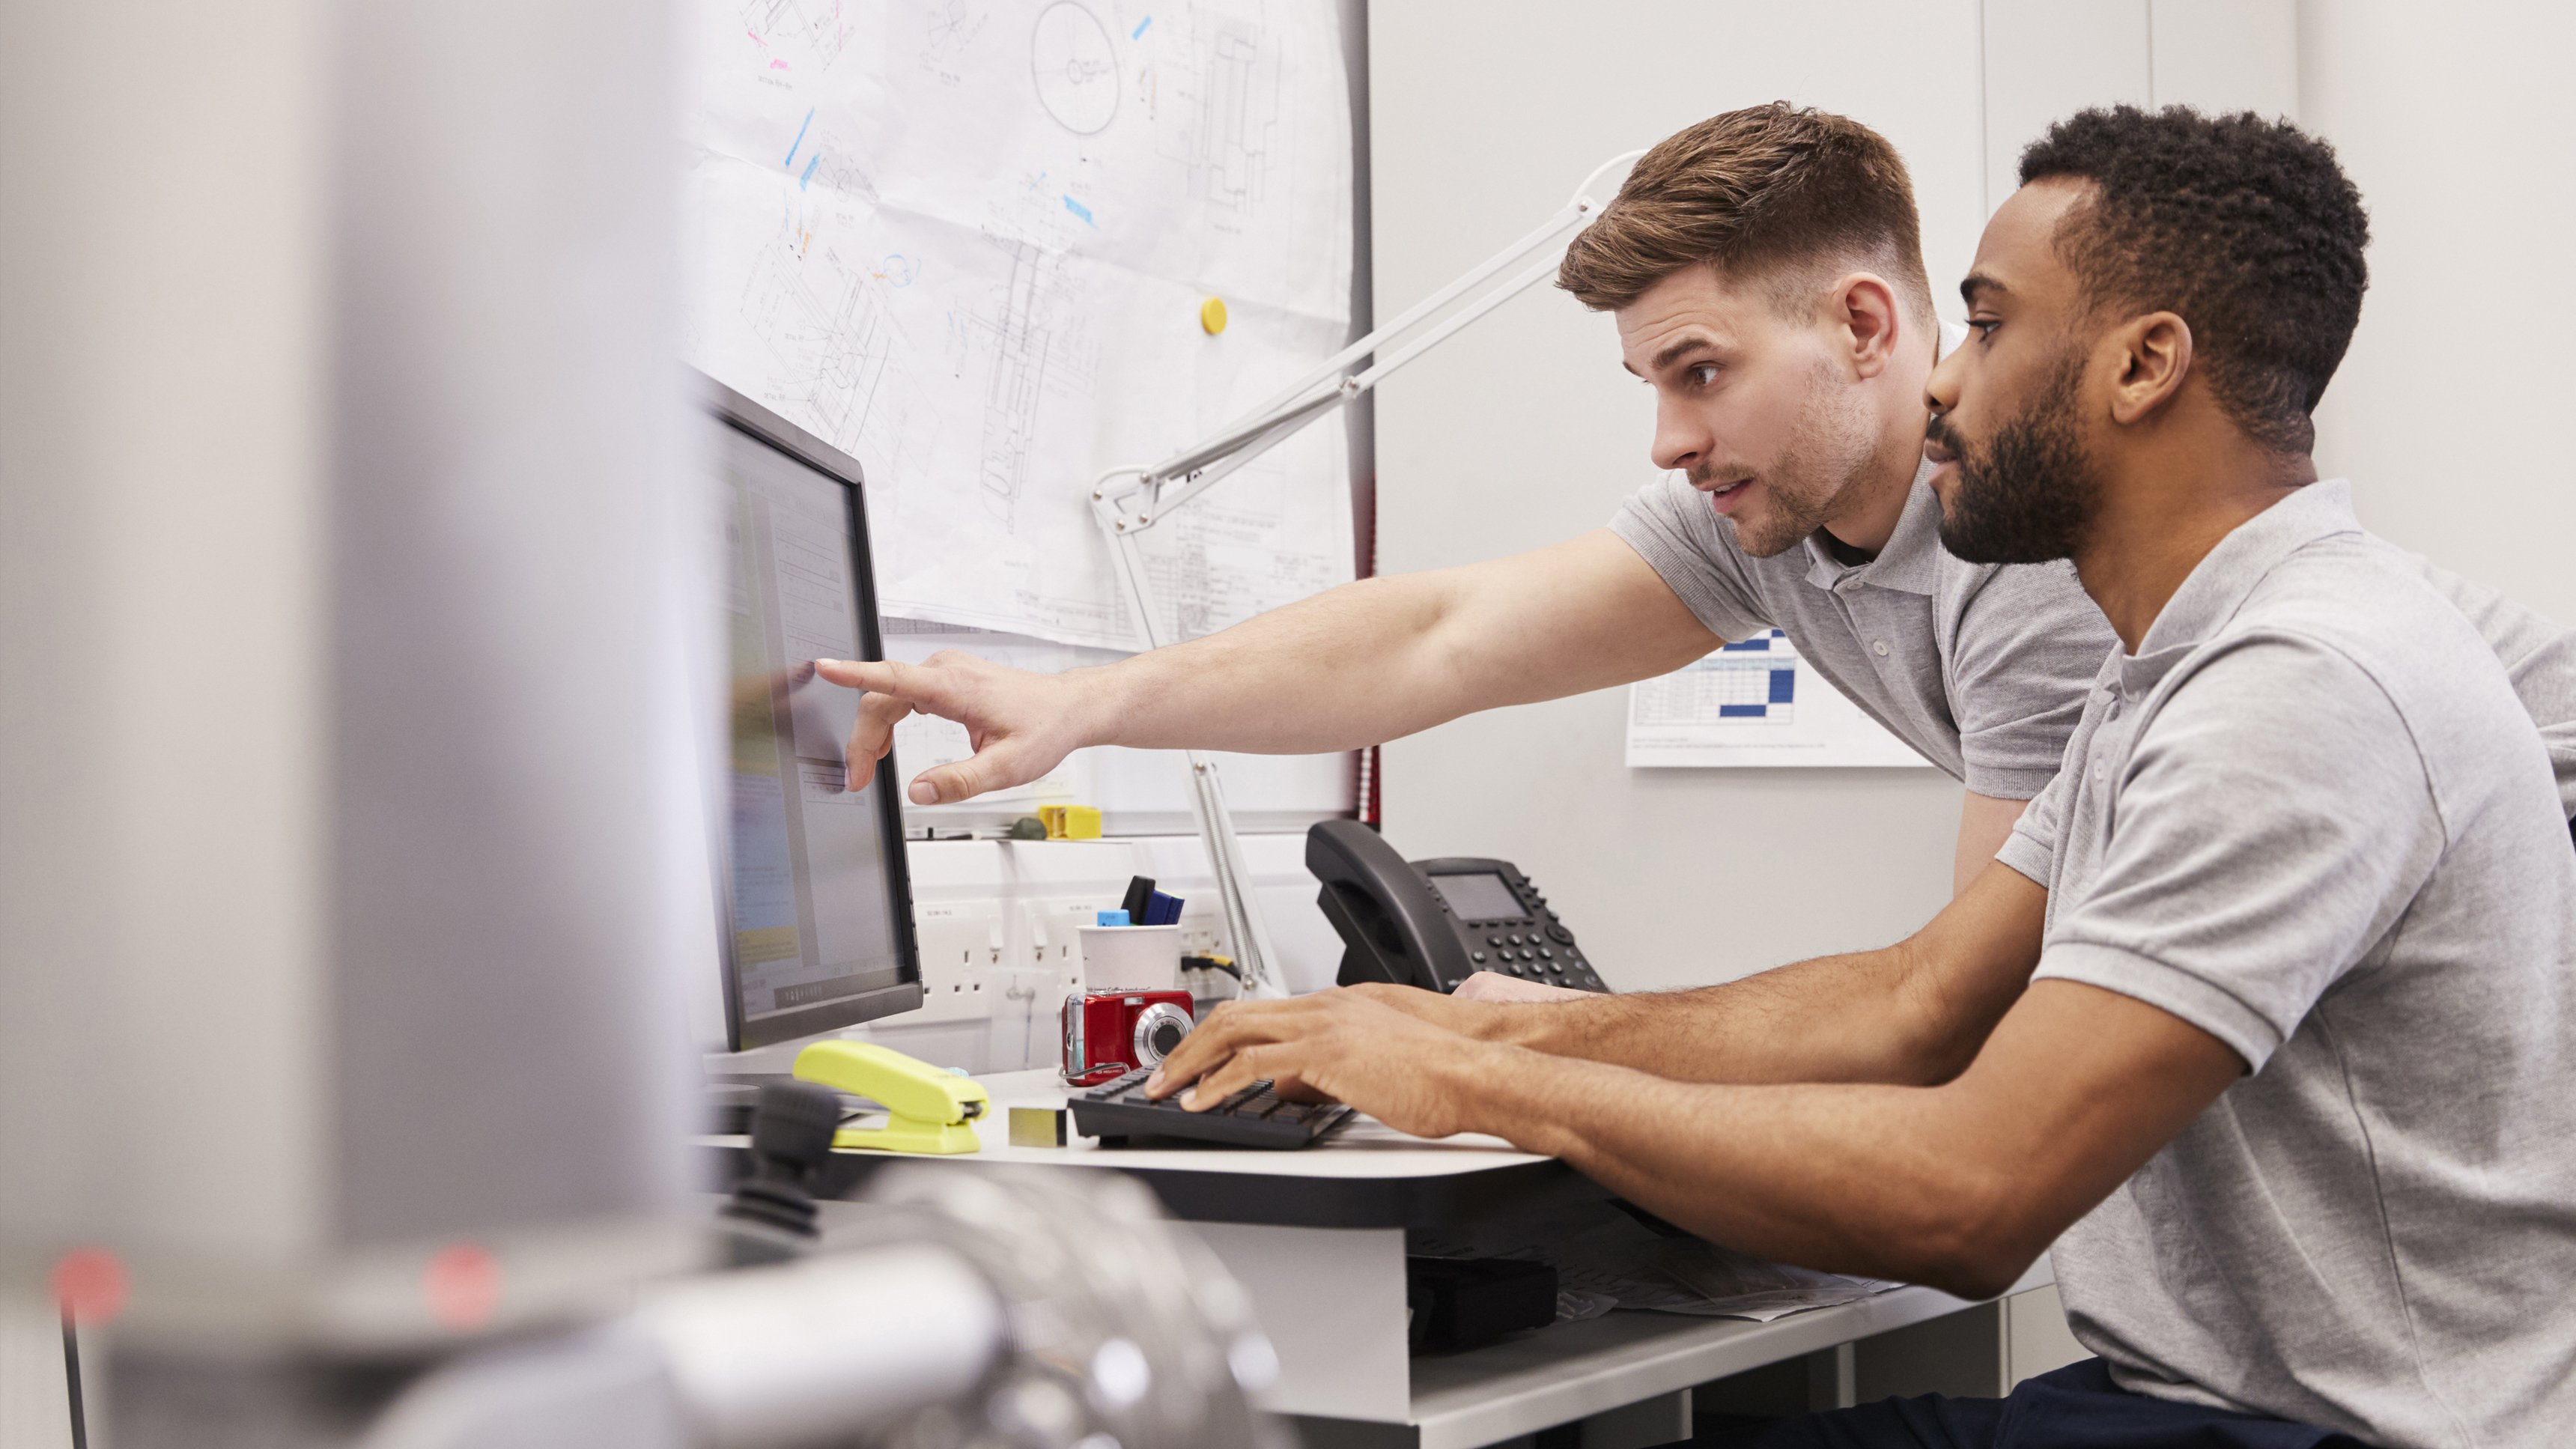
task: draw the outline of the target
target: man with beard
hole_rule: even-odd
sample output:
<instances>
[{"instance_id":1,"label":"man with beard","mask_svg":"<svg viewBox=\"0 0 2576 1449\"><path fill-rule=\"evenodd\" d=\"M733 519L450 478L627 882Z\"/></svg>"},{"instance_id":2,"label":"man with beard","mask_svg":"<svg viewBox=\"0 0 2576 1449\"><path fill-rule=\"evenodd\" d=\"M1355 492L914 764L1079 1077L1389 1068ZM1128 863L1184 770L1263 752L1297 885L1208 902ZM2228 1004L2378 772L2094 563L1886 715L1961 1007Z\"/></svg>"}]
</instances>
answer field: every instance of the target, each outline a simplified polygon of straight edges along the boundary
<instances>
[{"instance_id":1,"label":"man with beard","mask_svg":"<svg viewBox=\"0 0 2576 1449\"><path fill-rule=\"evenodd\" d=\"M2343 481L2315 482L2309 416L2359 317L2366 221L2330 150L2285 123L2126 109L2063 121L2023 156L2022 187L1990 221L1964 289L1974 335L1930 379L1943 540L1965 559L2018 564L2068 559L2120 639L2087 695L2063 768L1978 879L1917 936L1887 950L1807 963L1700 992L1531 1007L1370 988L1219 1010L1170 1057L1152 1091L1202 1106L1259 1079L1338 1098L1416 1133L1488 1132L1562 1159L1648 1209L1726 1246L1795 1263L1995 1294L2047 1250L2076 1336L2100 1356L2024 1383L2005 1401L1897 1400L1784 1424L1765 1446L2541 1446L2576 1422L2576 1096L2576 869L2548 756L2498 659L2414 560L2359 528Z\"/></svg>"},{"instance_id":2,"label":"man with beard","mask_svg":"<svg viewBox=\"0 0 2576 1449\"><path fill-rule=\"evenodd\" d=\"M1633 496L1607 528L1544 550L1467 567L1359 581L1200 639L1100 668L1037 676L948 651L921 665L817 661L824 678L867 691L848 746L853 761L882 758L900 719L916 709L966 724L977 749L970 759L923 771L908 789L914 804L946 803L1038 778L1076 748L1098 744L1304 754L1372 745L1478 710L1563 696L1670 673L1729 641L1781 628L1805 659L1868 714L1966 787L1953 874L1961 887L1989 861L2027 799L2050 780L2112 632L2064 564L1972 565L1943 551L1922 451L1923 391L1940 343L1906 168L1886 139L1846 118L1776 103L1721 114L1667 138L1638 162L1602 216L1570 245L1558 282L1590 307L1615 312L1625 367L1656 389L1655 463L1670 474ZM2532 714L2550 731L2576 815L2576 639L2469 584L2436 575L2522 682ZM1549 988L1483 974L1469 993L1557 994Z\"/></svg>"}]
</instances>

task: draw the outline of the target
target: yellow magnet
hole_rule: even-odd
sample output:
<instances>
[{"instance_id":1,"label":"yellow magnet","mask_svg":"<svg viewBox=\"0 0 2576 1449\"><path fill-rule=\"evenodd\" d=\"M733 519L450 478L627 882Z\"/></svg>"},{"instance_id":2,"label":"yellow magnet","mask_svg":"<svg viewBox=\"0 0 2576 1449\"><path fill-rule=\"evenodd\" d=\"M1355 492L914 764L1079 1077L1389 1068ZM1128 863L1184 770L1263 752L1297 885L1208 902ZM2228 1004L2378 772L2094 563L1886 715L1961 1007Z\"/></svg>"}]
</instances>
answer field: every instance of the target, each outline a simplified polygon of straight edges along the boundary
<instances>
[{"instance_id":1,"label":"yellow magnet","mask_svg":"<svg viewBox=\"0 0 2576 1449\"><path fill-rule=\"evenodd\" d=\"M1096 807L1077 805L1042 805L1038 812L1050 839L1098 839L1102 837L1101 811Z\"/></svg>"},{"instance_id":2,"label":"yellow magnet","mask_svg":"<svg viewBox=\"0 0 2576 1449\"><path fill-rule=\"evenodd\" d=\"M1211 335L1221 334L1227 326L1228 316L1226 305L1221 298L1211 297L1204 300L1199 311L1199 319L1204 331Z\"/></svg>"}]
</instances>

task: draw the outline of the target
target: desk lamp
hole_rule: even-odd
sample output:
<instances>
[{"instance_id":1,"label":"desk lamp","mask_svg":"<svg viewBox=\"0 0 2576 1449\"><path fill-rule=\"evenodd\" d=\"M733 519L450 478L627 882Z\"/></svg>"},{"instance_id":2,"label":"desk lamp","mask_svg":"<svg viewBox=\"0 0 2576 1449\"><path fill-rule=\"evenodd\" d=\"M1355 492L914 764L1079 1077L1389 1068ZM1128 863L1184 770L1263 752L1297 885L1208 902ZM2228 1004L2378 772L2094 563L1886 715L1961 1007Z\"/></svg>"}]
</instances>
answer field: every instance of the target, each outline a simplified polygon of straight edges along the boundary
<instances>
[{"instance_id":1,"label":"desk lamp","mask_svg":"<svg viewBox=\"0 0 2576 1449\"><path fill-rule=\"evenodd\" d=\"M1601 210L1590 189L1605 175L1645 154L1641 149L1611 158L1588 175L1567 203L1534 230L1394 319L1325 360L1254 411L1194 445L1152 466L1119 465L1103 470L1091 484L1090 505L1148 650L1167 644L1138 539L1220 480L1320 418L1372 391L1383 379L1556 270L1564 234L1593 218ZM1206 846L1246 997L1284 996L1271 940L1248 877L1215 762L1205 751L1185 751L1193 813ZM1540 259L1506 278L1503 274L1535 253Z\"/></svg>"}]
</instances>

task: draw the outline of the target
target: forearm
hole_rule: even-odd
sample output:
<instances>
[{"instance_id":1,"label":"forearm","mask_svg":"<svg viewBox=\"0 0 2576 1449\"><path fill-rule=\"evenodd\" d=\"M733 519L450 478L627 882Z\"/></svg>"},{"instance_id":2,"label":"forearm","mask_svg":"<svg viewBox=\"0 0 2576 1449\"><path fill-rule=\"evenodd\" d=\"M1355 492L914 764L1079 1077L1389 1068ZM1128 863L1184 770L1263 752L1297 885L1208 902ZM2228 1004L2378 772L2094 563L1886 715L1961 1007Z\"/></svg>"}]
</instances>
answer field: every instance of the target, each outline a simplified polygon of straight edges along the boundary
<instances>
[{"instance_id":1,"label":"forearm","mask_svg":"<svg viewBox=\"0 0 2576 1449\"><path fill-rule=\"evenodd\" d=\"M2001 1293L2067 1226L2092 1209L2241 1078L2246 1062L2218 1038L2161 1009L2110 990L2048 980L2023 995L1962 1074L1935 1087L1835 1084L1726 1086L1669 1082L1616 1067L1467 1042L1451 1052L1418 1051L1438 1075L1436 1120L1561 1158L1595 1180L1684 1228L1743 1251L1807 1266L1922 1281L1972 1298Z\"/></svg>"},{"instance_id":2,"label":"forearm","mask_svg":"<svg viewBox=\"0 0 2576 1449\"><path fill-rule=\"evenodd\" d=\"M1477 710L1566 696L1669 672L1704 654L1718 642L1634 550L1605 529L1548 548L1462 567L1360 581L1251 619L1211 636L1072 675L1090 742L1145 748L1208 748L1277 753L1311 753L1380 743Z\"/></svg>"},{"instance_id":3,"label":"forearm","mask_svg":"<svg viewBox=\"0 0 2576 1449\"><path fill-rule=\"evenodd\" d=\"M1437 572L1358 581L1260 615L1220 632L1066 676L1079 683L1094 742L1138 748L1206 748L1258 753L1318 753L1366 746L1413 732L1481 706L1430 648L1455 600L1453 580Z\"/></svg>"},{"instance_id":4,"label":"forearm","mask_svg":"<svg viewBox=\"0 0 2576 1449\"><path fill-rule=\"evenodd\" d=\"M1431 997L1439 1024L1467 1034L1558 1055L1621 1065L1682 1081L1743 1083L1818 1082L1931 1083L1955 1077L2022 993L2037 962L2047 891L2001 864L1991 864L1951 904L1912 937L1882 950L1820 958L1697 990L1610 997L1560 1004L1478 1003Z\"/></svg>"},{"instance_id":5,"label":"forearm","mask_svg":"<svg viewBox=\"0 0 2576 1449\"><path fill-rule=\"evenodd\" d=\"M1503 1048L1468 1070L1469 1079L1451 1087L1468 1106L1469 1129L1498 1135L1529 1151L1558 1157L1607 1188L1697 1235L1756 1256L1822 1269L1929 1283L1974 1297L1995 1292L2018 1266L2011 1227L1996 1220L1994 1185L1972 1156L1959 1152L1960 1135L1938 1089L1879 1085L1716 1085L1673 1082L1627 1069Z\"/></svg>"},{"instance_id":6,"label":"forearm","mask_svg":"<svg viewBox=\"0 0 2576 1449\"><path fill-rule=\"evenodd\" d=\"M1956 1070L1960 1058L1923 1007L1905 944L1883 950L1813 959L1704 989L1609 996L1574 1003L1492 1003L1466 1025L1474 1035L1550 1054L1621 1066L1684 1082L1918 1082L1938 1079Z\"/></svg>"}]
</instances>

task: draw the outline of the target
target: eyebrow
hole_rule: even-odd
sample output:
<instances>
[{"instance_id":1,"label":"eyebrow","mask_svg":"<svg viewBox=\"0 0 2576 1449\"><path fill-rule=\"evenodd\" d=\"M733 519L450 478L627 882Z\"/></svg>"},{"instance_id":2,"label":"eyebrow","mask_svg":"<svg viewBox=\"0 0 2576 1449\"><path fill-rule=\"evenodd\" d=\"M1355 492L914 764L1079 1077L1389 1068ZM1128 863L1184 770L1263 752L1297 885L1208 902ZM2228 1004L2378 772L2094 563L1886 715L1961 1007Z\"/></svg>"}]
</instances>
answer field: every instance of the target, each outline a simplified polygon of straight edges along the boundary
<instances>
[{"instance_id":1,"label":"eyebrow","mask_svg":"<svg viewBox=\"0 0 2576 1449\"><path fill-rule=\"evenodd\" d=\"M2009 288L1999 281L1983 273L1971 273L1960 283L1960 292L1964 302L1971 306L1975 305L1982 294L2009 294Z\"/></svg>"},{"instance_id":2,"label":"eyebrow","mask_svg":"<svg viewBox=\"0 0 2576 1449\"><path fill-rule=\"evenodd\" d=\"M1716 350L1716 341L1703 334L1693 333L1675 341L1662 349L1649 360L1648 371L1659 372L1693 352L1704 350ZM1623 367L1635 374L1637 370L1623 361Z\"/></svg>"}]
</instances>

